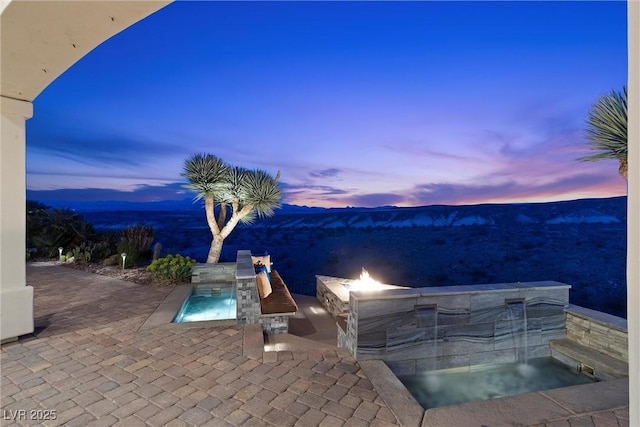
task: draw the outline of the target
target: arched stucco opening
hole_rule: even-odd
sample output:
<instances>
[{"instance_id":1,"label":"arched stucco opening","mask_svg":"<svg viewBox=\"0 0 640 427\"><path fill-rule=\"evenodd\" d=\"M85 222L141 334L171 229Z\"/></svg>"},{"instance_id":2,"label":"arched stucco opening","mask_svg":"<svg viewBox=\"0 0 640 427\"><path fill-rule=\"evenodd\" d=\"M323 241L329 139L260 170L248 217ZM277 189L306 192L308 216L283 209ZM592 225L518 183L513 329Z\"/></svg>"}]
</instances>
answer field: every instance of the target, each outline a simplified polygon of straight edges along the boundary
<instances>
[{"instance_id":1,"label":"arched stucco opening","mask_svg":"<svg viewBox=\"0 0 640 427\"><path fill-rule=\"evenodd\" d=\"M169 1L106 1L93 2L71 1L37 2L21 1L3 1L1 13L1 98L0 111L2 115L0 149L0 304L0 338L5 341L34 331L33 309L33 289L25 284L25 194L26 188L25 165L25 123L33 114L32 101L52 82L72 65L102 42L171 2Z\"/></svg>"},{"instance_id":2,"label":"arched stucco opening","mask_svg":"<svg viewBox=\"0 0 640 427\"><path fill-rule=\"evenodd\" d=\"M130 1L85 2L69 1L33 2L15 0L2 3L1 48L1 98L0 110L2 117L0 147L0 324L2 340L33 332L33 290L25 282L25 123L33 113L31 103L40 92L68 68L100 43L166 5L171 1L146 2ZM640 2L628 1L629 91L629 143L627 290L628 300L630 404L630 425L640 425L640 305L640 189Z\"/></svg>"}]
</instances>

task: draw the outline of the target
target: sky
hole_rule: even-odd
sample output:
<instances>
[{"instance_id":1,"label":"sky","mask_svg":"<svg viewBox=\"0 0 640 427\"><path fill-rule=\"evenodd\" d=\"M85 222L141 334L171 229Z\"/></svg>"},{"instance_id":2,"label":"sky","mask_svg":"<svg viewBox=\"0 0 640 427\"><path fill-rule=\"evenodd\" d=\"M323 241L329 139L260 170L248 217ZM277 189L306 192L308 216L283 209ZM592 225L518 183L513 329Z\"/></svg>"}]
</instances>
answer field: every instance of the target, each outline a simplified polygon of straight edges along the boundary
<instances>
[{"instance_id":1,"label":"sky","mask_svg":"<svg viewBox=\"0 0 640 427\"><path fill-rule=\"evenodd\" d=\"M234 165L281 173L282 203L324 207L542 202L626 195L626 181L618 175L616 161L586 163L575 160L589 153L585 135L587 113L599 97L620 89L627 83L627 42L626 3L617 1L379 2L251 2L176 1L104 42L55 80L34 100L34 117L27 122L27 198L43 201L158 201L191 198L181 174L185 159L195 153L211 153Z\"/></svg>"}]
</instances>

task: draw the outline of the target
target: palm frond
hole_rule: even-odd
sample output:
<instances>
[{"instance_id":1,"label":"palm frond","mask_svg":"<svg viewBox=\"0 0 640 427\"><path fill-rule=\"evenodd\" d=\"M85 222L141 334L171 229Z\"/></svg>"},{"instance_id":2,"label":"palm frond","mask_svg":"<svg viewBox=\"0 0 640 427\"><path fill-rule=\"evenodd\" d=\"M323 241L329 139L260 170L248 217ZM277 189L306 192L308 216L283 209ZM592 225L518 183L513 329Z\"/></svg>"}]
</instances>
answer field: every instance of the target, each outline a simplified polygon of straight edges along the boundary
<instances>
[{"instance_id":1,"label":"palm frond","mask_svg":"<svg viewBox=\"0 0 640 427\"><path fill-rule=\"evenodd\" d=\"M228 185L228 178L230 167L219 158L210 154L197 153L186 159L183 168L182 176L186 178L190 183L182 186L197 193L195 200L202 199L206 194L213 195L215 200L219 200Z\"/></svg>"},{"instance_id":2,"label":"palm frond","mask_svg":"<svg viewBox=\"0 0 640 427\"><path fill-rule=\"evenodd\" d=\"M257 211L253 210L248 213L248 214L241 218L240 217L240 222L244 224L253 224L257 218L256 212Z\"/></svg>"},{"instance_id":3,"label":"palm frond","mask_svg":"<svg viewBox=\"0 0 640 427\"><path fill-rule=\"evenodd\" d=\"M235 200L244 200L245 196L244 187L244 183L246 175L251 172L247 169L237 166L230 167L230 168L227 180L226 194L224 196L226 202L231 203Z\"/></svg>"},{"instance_id":4,"label":"palm frond","mask_svg":"<svg viewBox=\"0 0 640 427\"><path fill-rule=\"evenodd\" d=\"M247 172L243 181L244 203L252 205L258 217L266 217L274 215L274 209L279 208L282 195L281 190L276 179L264 171L255 169Z\"/></svg>"},{"instance_id":5,"label":"palm frond","mask_svg":"<svg viewBox=\"0 0 640 427\"><path fill-rule=\"evenodd\" d=\"M627 159L627 89L625 85L621 93L614 91L607 95L600 98L597 103L593 106L587 121L587 139L589 143L590 149L598 152L578 159L584 161L596 161L606 159L613 159L622 161Z\"/></svg>"}]
</instances>

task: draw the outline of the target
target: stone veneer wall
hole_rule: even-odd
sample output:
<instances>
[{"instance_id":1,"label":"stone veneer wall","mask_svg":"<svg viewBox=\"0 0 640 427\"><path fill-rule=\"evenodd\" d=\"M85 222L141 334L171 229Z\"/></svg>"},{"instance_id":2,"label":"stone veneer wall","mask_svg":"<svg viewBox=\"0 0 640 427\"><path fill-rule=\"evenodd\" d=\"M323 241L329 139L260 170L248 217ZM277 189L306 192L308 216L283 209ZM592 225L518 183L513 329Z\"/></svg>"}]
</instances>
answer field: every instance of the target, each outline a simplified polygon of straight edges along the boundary
<instances>
[{"instance_id":1,"label":"stone veneer wall","mask_svg":"<svg viewBox=\"0 0 640 427\"><path fill-rule=\"evenodd\" d=\"M524 341L524 321L522 312L508 312L506 301L526 303L528 358L550 356L548 341L566 337L565 309L568 305L570 286L559 282L532 282L524 283L441 287L383 291L375 293L351 292L345 345L356 359L383 359L396 374L406 374L420 371L469 366L491 363L506 363L516 361L524 357L519 349Z\"/></svg>"},{"instance_id":2,"label":"stone veneer wall","mask_svg":"<svg viewBox=\"0 0 640 427\"><path fill-rule=\"evenodd\" d=\"M269 334L273 334L288 333L288 326L289 316L279 316L261 316L259 320L263 327L263 331Z\"/></svg>"},{"instance_id":3,"label":"stone veneer wall","mask_svg":"<svg viewBox=\"0 0 640 427\"><path fill-rule=\"evenodd\" d=\"M288 316L278 315L262 315L257 287L255 269L251 257L251 252L248 250L239 250L237 253L236 270L237 296L237 315L236 320L238 324L261 324L264 332L271 334L288 333Z\"/></svg>"},{"instance_id":4,"label":"stone veneer wall","mask_svg":"<svg viewBox=\"0 0 640 427\"><path fill-rule=\"evenodd\" d=\"M238 324L255 324L260 323L260 319L261 311L255 276L255 271L251 257L251 252L248 250L238 250L236 264L237 308L237 315L236 320Z\"/></svg>"},{"instance_id":5,"label":"stone veneer wall","mask_svg":"<svg viewBox=\"0 0 640 427\"><path fill-rule=\"evenodd\" d=\"M228 282L234 282L236 277L236 263L219 263L215 264L199 263L193 266L192 269L191 283L205 283L221 281Z\"/></svg>"},{"instance_id":6,"label":"stone veneer wall","mask_svg":"<svg viewBox=\"0 0 640 427\"><path fill-rule=\"evenodd\" d=\"M627 320L604 313L573 305L570 305L566 311L567 317L567 338L573 341L628 363L628 345Z\"/></svg>"},{"instance_id":7,"label":"stone veneer wall","mask_svg":"<svg viewBox=\"0 0 640 427\"><path fill-rule=\"evenodd\" d=\"M349 303L343 301L335 291L331 290L329 286L333 285L337 287L342 286L341 283L346 280L337 278L324 276L316 276L316 297L335 319L338 314L349 311ZM344 291L346 295L349 292Z\"/></svg>"}]
</instances>

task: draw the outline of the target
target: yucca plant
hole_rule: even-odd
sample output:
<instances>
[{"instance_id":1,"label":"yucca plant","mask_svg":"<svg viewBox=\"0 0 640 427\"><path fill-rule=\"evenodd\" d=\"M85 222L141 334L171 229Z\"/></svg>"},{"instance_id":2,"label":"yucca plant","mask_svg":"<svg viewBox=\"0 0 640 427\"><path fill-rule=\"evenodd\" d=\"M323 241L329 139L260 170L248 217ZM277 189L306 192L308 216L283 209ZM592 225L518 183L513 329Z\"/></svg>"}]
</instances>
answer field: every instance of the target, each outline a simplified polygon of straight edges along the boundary
<instances>
[{"instance_id":1,"label":"yucca plant","mask_svg":"<svg viewBox=\"0 0 640 427\"><path fill-rule=\"evenodd\" d=\"M184 187L196 192L195 201L203 199L207 222L213 237L206 263L218 263L225 238L230 234L239 222L250 223L257 217L265 217L274 215L274 209L279 208L282 195L278 183L280 172L274 177L262 170L255 169L251 170L236 166L228 165L215 155L199 153L191 156L185 160L182 176L191 182ZM216 219L216 206L218 215Z\"/></svg>"},{"instance_id":2,"label":"yucca plant","mask_svg":"<svg viewBox=\"0 0 640 427\"><path fill-rule=\"evenodd\" d=\"M596 161L608 159L619 160L619 174L627 180L627 151L628 147L627 132L627 90L626 85L621 92L613 91L607 95L601 97L591 110L587 121L587 137L591 150L599 152L578 159L584 161Z\"/></svg>"}]
</instances>

